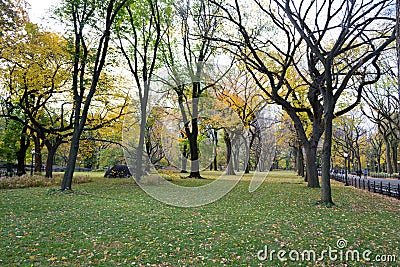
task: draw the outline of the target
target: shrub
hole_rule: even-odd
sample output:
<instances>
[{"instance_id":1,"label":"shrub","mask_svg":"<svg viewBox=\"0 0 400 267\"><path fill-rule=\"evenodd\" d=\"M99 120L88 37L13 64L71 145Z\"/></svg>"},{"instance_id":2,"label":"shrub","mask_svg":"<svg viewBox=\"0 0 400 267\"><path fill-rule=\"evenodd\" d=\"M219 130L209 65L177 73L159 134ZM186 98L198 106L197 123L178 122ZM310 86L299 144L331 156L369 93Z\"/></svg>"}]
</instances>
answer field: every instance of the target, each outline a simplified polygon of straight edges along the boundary
<instances>
[{"instance_id":1,"label":"shrub","mask_svg":"<svg viewBox=\"0 0 400 267\"><path fill-rule=\"evenodd\" d=\"M109 168L106 172L104 176L106 178L125 178L132 177L132 175L129 170L129 168L125 165L120 165L116 164L111 168Z\"/></svg>"},{"instance_id":2,"label":"shrub","mask_svg":"<svg viewBox=\"0 0 400 267\"><path fill-rule=\"evenodd\" d=\"M0 177L0 189L14 189L18 188L37 187L47 187L56 185L60 185L63 178L59 176L55 178L46 178L42 176L38 175L32 175L24 174L26 175L11 177ZM93 181L89 176L85 175L78 175L73 176L73 183L76 184L88 183Z\"/></svg>"}]
</instances>

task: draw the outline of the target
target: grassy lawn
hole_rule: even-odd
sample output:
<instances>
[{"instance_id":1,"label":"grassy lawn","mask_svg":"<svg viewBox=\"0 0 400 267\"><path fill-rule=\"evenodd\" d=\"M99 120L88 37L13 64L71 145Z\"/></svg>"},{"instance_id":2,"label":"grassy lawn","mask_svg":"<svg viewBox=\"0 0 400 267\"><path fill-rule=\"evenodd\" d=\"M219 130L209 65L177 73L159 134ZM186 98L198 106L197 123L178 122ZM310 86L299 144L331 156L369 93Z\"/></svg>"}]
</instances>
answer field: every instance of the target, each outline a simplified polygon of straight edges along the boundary
<instances>
[{"instance_id":1,"label":"grassy lawn","mask_svg":"<svg viewBox=\"0 0 400 267\"><path fill-rule=\"evenodd\" d=\"M332 187L335 205L331 208L315 204L320 196L320 189L309 189L293 172L273 172L255 193L248 193L249 176L239 183L228 195L210 205L194 208L179 208L165 205L147 195L129 179L106 179L93 176L93 182L75 185L74 189L82 194L48 194L49 188L33 188L0 190L0 266L204 266L380 266L400 266L400 201L375 195L334 182ZM386 263L378 262L332 261L326 254L323 261L279 261L275 252L273 260L259 261L257 252L267 246L269 250L285 250L288 254L292 250L314 250L319 253L330 248L337 249L337 242L341 237L347 241L347 246L341 251L357 250L361 253L367 250L373 251L367 258L375 259L376 255L397 255L397 262ZM178 175L172 175L176 183L188 186L209 183L207 180L178 179ZM204 173L204 177L214 177L212 173Z\"/></svg>"}]
</instances>

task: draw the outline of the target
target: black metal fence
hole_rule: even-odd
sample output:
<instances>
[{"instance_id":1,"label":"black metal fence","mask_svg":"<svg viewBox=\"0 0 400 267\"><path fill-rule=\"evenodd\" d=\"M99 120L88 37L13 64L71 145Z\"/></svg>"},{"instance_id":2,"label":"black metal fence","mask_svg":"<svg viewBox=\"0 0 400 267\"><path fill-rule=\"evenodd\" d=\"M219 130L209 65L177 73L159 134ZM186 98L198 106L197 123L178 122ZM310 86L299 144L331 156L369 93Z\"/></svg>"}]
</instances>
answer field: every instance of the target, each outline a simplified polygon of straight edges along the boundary
<instances>
[{"instance_id":1,"label":"black metal fence","mask_svg":"<svg viewBox=\"0 0 400 267\"><path fill-rule=\"evenodd\" d=\"M400 174L395 174L381 173L377 173L371 172L369 175L374 178L393 179L400 179Z\"/></svg>"},{"instance_id":2,"label":"black metal fence","mask_svg":"<svg viewBox=\"0 0 400 267\"><path fill-rule=\"evenodd\" d=\"M400 200L400 182L393 180L388 179L384 181L383 180L379 180L357 177L359 176L348 175L347 180L348 185L364 190L368 190L369 192L378 193L384 195L391 196L389 197L394 197ZM331 174L331 179L341 182L345 183L345 175L341 174Z\"/></svg>"}]
</instances>

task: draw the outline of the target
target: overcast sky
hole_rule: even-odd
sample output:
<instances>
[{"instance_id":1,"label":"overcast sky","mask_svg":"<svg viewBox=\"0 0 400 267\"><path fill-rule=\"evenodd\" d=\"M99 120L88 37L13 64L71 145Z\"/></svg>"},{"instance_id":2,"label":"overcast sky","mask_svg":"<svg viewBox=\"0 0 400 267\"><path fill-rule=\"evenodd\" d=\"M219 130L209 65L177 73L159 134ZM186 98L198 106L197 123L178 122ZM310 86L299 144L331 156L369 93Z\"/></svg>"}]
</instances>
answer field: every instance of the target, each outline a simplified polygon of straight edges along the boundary
<instances>
[{"instance_id":1,"label":"overcast sky","mask_svg":"<svg viewBox=\"0 0 400 267\"><path fill-rule=\"evenodd\" d=\"M30 9L28 10L30 19L34 23L39 24L45 27L49 27L54 30L56 30L54 24L47 21L46 20L47 16L46 13L49 9L51 7L59 1L57 0L27 0L30 5Z\"/></svg>"}]
</instances>

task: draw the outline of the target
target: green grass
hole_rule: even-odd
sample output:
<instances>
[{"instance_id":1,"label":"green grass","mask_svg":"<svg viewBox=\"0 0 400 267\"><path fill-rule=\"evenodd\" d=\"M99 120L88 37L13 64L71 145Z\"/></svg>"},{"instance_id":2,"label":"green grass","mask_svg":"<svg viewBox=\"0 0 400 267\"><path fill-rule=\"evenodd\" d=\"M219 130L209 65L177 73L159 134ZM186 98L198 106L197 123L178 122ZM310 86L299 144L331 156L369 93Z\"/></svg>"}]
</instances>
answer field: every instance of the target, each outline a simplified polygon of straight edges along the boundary
<instances>
[{"instance_id":1,"label":"green grass","mask_svg":"<svg viewBox=\"0 0 400 267\"><path fill-rule=\"evenodd\" d=\"M310 189L297 177L290 172L273 172L255 193L248 193L249 175L228 194L212 204L195 208L179 208L165 205L149 197L130 179L106 179L93 176L94 182L73 186L81 194L48 194L49 188L33 188L0 190L0 266L205 266L396 266L400 265L400 201L372 194L333 182L333 195L336 206L330 208L315 204L320 197L320 189ZM329 261L328 257L322 262L301 262L259 261L256 253L267 245L270 249L287 251L313 249L319 252L331 246L333 250L339 237L348 241L346 249L371 250L373 257L378 254L396 254L398 261L394 263L378 263ZM188 186L205 184L210 180L179 179L180 174L170 174L175 183ZM214 178L216 174L204 173L205 178Z\"/></svg>"}]
</instances>

